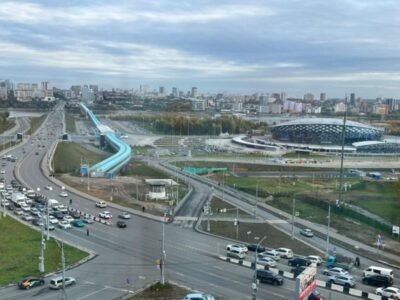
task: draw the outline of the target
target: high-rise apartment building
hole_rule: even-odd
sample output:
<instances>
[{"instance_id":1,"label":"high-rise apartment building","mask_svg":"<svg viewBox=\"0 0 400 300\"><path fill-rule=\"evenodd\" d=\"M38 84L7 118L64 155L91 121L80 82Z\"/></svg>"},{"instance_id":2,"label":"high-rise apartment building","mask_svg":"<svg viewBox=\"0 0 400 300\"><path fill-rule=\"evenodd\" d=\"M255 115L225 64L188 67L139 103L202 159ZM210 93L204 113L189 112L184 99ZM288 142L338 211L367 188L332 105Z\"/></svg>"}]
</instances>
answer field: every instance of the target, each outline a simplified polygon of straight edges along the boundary
<instances>
[{"instance_id":1,"label":"high-rise apartment building","mask_svg":"<svg viewBox=\"0 0 400 300\"><path fill-rule=\"evenodd\" d=\"M306 93L304 96L304 100L309 101L313 101L314 99L314 95L311 93Z\"/></svg>"},{"instance_id":2,"label":"high-rise apartment building","mask_svg":"<svg viewBox=\"0 0 400 300\"><path fill-rule=\"evenodd\" d=\"M355 106L356 102L356 98L355 93L351 93L350 96L350 104L351 106Z\"/></svg>"},{"instance_id":3,"label":"high-rise apartment building","mask_svg":"<svg viewBox=\"0 0 400 300\"><path fill-rule=\"evenodd\" d=\"M192 87L191 92L191 97L196 98L198 95L198 91L197 87Z\"/></svg>"},{"instance_id":4,"label":"high-rise apartment building","mask_svg":"<svg viewBox=\"0 0 400 300\"><path fill-rule=\"evenodd\" d=\"M326 101L327 100L326 95L326 93L320 93L320 101Z\"/></svg>"},{"instance_id":5,"label":"high-rise apartment building","mask_svg":"<svg viewBox=\"0 0 400 300\"><path fill-rule=\"evenodd\" d=\"M175 87L173 87L172 90L172 94L174 97L178 97L178 89Z\"/></svg>"},{"instance_id":6,"label":"high-rise apartment building","mask_svg":"<svg viewBox=\"0 0 400 300\"><path fill-rule=\"evenodd\" d=\"M160 86L159 89L159 93L160 95L164 95L165 93L165 87L164 86Z\"/></svg>"}]
</instances>

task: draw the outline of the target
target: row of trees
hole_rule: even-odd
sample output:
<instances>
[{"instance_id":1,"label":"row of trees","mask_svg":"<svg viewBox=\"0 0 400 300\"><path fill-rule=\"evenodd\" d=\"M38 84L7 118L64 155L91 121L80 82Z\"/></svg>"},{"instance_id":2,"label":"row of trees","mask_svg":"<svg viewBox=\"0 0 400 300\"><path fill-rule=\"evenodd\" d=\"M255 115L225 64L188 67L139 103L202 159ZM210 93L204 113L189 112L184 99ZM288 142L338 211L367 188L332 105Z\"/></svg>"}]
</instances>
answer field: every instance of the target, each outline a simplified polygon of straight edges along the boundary
<instances>
[{"instance_id":1,"label":"row of trees","mask_svg":"<svg viewBox=\"0 0 400 300\"><path fill-rule=\"evenodd\" d=\"M163 114L159 116L119 116L111 117L115 120L126 120L140 123L146 126L150 125L152 129L158 133L166 134L185 135L218 135L222 133L236 134L245 133L251 130L260 130L264 132L267 130L267 123L261 123L257 124L234 116L222 116L217 118L205 117L191 117L173 114Z\"/></svg>"},{"instance_id":2,"label":"row of trees","mask_svg":"<svg viewBox=\"0 0 400 300\"><path fill-rule=\"evenodd\" d=\"M1 112L0 115L0 133L2 133L8 129L12 128L15 124L16 123L12 120L10 120L8 119L9 115L9 112Z\"/></svg>"}]
</instances>

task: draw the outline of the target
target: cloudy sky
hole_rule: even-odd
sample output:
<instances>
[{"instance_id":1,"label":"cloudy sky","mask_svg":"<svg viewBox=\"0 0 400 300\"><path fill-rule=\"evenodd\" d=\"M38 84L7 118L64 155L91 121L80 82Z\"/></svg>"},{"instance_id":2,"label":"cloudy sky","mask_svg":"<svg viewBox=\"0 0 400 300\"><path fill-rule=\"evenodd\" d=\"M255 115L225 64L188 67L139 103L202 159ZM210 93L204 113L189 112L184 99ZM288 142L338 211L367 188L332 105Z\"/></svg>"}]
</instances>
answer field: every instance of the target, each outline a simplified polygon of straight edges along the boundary
<instances>
[{"instance_id":1,"label":"cloudy sky","mask_svg":"<svg viewBox=\"0 0 400 300\"><path fill-rule=\"evenodd\" d=\"M21 82L36 82L47 80L60 87L68 87L72 84L98 84L102 87L138 88L140 84L148 84L152 89L162 85L168 89L174 86L184 90L196 85L201 92L224 92L237 93L286 91L289 96L301 96L307 92L319 93L326 92L330 97L342 96L346 93L354 92L359 96L373 98L380 96L400 98L400 0L283 0L251 1L201 0L183 1L179 0L99 1L84 0L62 1L0 1L0 78Z\"/></svg>"}]
</instances>

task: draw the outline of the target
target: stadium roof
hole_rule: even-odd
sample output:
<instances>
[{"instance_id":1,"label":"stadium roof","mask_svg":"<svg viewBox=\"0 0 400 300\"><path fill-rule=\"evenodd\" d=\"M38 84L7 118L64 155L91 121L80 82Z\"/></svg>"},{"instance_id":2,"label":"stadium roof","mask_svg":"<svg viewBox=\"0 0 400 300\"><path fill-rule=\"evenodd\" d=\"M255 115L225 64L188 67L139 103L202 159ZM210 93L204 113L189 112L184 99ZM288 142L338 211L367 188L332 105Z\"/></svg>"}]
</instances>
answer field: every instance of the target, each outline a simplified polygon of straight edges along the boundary
<instances>
[{"instance_id":1,"label":"stadium roof","mask_svg":"<svg viewBox=\"0 0 400 300\"><path fill-rule=\"evenodd\" d=\"M343 125L343 120L341 119L329 118L300 118L302 119L298 119L278 124L272 127L275 127L291 125L300 125L311 124L332 125ZM383 132L383 129L374 127L372 126L357 122L347 120L346 122L346 126L350 126L359 127L377 130L382 130Z\"/></svg>"}]
</instances>

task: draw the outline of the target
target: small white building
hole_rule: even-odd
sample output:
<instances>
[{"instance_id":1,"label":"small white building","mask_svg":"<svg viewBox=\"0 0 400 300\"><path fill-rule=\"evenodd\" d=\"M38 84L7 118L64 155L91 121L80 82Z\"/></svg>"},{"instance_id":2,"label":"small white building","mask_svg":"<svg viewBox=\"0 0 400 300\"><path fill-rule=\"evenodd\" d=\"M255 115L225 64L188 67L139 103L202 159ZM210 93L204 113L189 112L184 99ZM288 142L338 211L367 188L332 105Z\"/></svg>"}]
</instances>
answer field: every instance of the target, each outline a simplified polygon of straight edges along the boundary
<instances>
[{"instance_id":1,"label":"small white building","mask_svg":"<svg viewBox=\"0 0 400 300\"><path fill-rule=\"evenodd\" d=\"M171 179L146 179L145 182L149 187L150 189L147 195L148 198L152 200L163 200L168 199L168 197L167 188L171 188L179 185L178 184L178 183Z\"/></svg>"}]
</instances>

